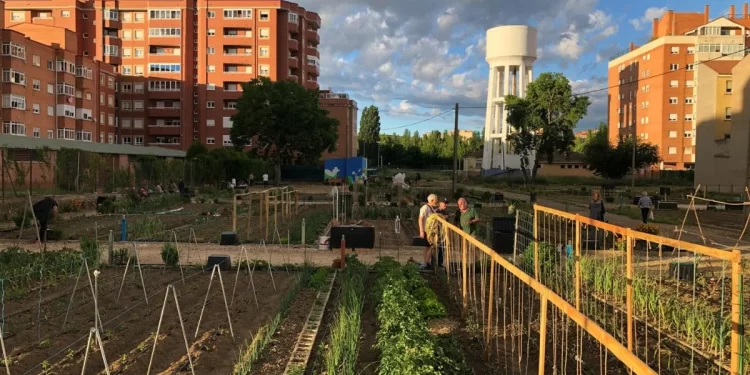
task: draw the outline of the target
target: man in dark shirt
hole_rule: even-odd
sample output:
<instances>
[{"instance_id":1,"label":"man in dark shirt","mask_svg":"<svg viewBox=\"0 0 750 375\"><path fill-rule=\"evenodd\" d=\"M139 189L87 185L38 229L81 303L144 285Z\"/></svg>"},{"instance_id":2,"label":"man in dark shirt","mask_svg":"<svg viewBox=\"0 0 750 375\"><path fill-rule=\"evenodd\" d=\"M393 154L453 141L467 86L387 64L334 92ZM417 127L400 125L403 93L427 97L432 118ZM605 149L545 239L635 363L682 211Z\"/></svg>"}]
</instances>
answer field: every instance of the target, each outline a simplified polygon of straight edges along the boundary
<instances>
[{"instance_id":1,"label":"man in dark shirt","mask_svg":"<svg viewBox=\"0 0 750 375\"><path fill-rule=\"evenodd\" d=\"M58 204L52 197L47 197L33 205L34 214L39 223L39 239L44 243L46 243L46 239L48 224L51 219L57 214L58 210Z\"/></svg>"}]
</instances>

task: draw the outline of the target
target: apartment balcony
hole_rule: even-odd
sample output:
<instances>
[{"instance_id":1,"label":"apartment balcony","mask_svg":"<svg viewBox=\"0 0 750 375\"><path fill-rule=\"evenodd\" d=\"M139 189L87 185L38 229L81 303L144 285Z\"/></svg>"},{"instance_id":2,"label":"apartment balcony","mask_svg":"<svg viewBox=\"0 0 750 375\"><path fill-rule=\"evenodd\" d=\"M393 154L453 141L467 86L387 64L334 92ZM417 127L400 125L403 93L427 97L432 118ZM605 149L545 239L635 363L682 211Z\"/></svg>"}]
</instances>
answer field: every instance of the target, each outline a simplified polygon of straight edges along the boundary
<instances>
[{"instance_id":1,"label":"apartment balcony","mask_svg":"<svg viewBox=\"0 0 750 375\"><path fill-rule=\"evenodd\" d=\"M290 56L288 59L288 64L289 68L299 68L299 62L297 57Z\"/></svg>"},{"instance_id":2,"label":"apartment balcony","mask_svg":"<svg viewBox=\"0 0 750 375\"><path fill-rule=\"evenodd\" d=\"M155 117L180 117L182 108L179 106L173 106L169 107L165 106L148 106L148 115Z\"/></svg>"},{"instance_id":3,"label":"apartment balcony","mask_svg":"<svg viewBox=\"0 0 750 375\"><path fill-rule=\"evenodd\" d=\"M304 32L306 32L306 39L311 42L317 46L320 42L320 37L316 30L308 29Z\"/></svg>"},{"instance_id":4,"label":"apartment balcony","mask_svg":"<svg viewBox=\"0 0 750 375\"><path fill-rule=\"evenodd\" d=\"M116 18L116 19L111 17L109 18L105 17L103 21L103 26L104 28L108 28L121 29L122 27L122 23L120 19L119 18L119 13Z\"/></svg>"},{"instance_id":5,"label":"apartment balcony","mask_svg":"<svg viewBox=\"0 0 750 375\"><path fill-rule=\"evenodd\" d=\"M314 65L308 64L307 63L306 70L308 74L316 76L316 77L320 75L320 69L318 65Z\"/></svg>"},{"instance_id":6,"label":"apartment balcony","mask_svg":"<svg viewBox=\"0 0 750 375\"><path fill-rule=\"evenodd\" d=\"M40 16L32 17L32 24L38 25L53 26L55 25L55 20L53 16L49 15L50 16Z\"/></svg>"},{"instance_id":7,"label":"apartment balcony","mask_svg":"<svg viewBox=\"0 0 750 375\"><path fill-rule=\"evenodd\" d=\"M183 93L182 91L148 91L148 99L169 100L177 100L177 101L181 100Z\"/></svg>"},{"instance_id":8,"label":"apartment balcony","mask_svg":"<svg viewBox=\"0 0 750 375\"><path fill-rule=\"evenodd\" d=\"M181 143L177 143L171 142L164 140L155 140L153 141L149 141L148 144L150 146L160 147L172 149L180 149L181 147Z\"/></svg>"},{"instance_id":9,"label":"apartment balcony","mask_svg":"<svg viewBox=\"0 0 750 375\"><path fill-rule=\"evenodd\" d=\"M314 25L318 28L322 27L321 26L321 19L319 15L313 12L312 12L307 11L305 15L305 19L310 23Z\"/></svg>"},{"instance_id":10,"label":"apartment balcony","mask_svg":"<svg viewBox=\"0 0 750 375\"><path fill-rule=\"evenodd\" d=\"M116 35L105 35L105 44L115 46L117 46L120 51L122 47L122 40Z\"/></svg>"},{"instance_id":11,"label":"apartment balcony","mask_svg":"<svg viewBox=\"0 0 750 375\"><path fill-rule=\"evenodd\" d=\"M314 56L320 58L320 53L318 49L314 47L308 46L307 46L305 50L306 54L312 56Z\"/></svg>"},{"instance_id":12,"label":"apartment balcony","mask_svg":"<svg viewBox=\"0 0 750 375\"><path fill-rule=\"evenodd\" d=\"M122 63L122 57L120 56L105 55L103 58L104 62L108 64L115 65L121 65Z\"/></svg>"},{"instance_id":13,"label":"apartment balcony","mask_svg":"<svg viewBox=\"0 0 750 375\"><path fill-rule=\"evenodd\" d=\"M304 81L304 85L307 89L312 90L318 89L320 88L319 83L315 80L310 80L308 79L305 83Z\"/></svg>"},{"instance_id":14,"label":"apartment balcony","mask_svg":"<svg viewBox=\"0 0 750 375\"><path fill-rule=\"evenodd\" d=\"M293 39L289 39L288 42L288 46L289 50L298 51L299 49L299 43L297 40Z\"/></svg>"},{"instance_id":15,"label":"apartment balcony","mask_svg":"<svg viewBox=\"0 0 750 375\"><path fill-rule=\"evenodd\" d=\"M181 134L181 130L182 126L180 125L157 125L153 124L148 126L148 134L155 136L178 136Z\"/></svg>"}]
</instances>

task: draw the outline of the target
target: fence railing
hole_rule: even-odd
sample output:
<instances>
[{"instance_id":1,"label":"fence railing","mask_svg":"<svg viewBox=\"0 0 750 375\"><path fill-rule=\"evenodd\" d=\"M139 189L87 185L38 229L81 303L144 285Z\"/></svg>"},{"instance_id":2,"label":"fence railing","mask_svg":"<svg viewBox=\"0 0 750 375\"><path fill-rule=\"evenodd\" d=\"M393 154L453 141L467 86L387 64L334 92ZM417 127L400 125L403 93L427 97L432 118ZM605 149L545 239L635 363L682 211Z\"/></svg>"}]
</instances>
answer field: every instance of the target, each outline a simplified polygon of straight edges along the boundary
<instances>
[{"instance_id":1,"label":"fence railing","mask_svg":"<svg viewBox=\"0 0 750 375\"><path fill-rule=\"evenodd\" d=\"M484 351L490 360L501 362L498 367L506 366L506 372L517 373L525 368L526 372L543 374L553 369L557 373L580 373L583 367L598 367L598 373L605 373L614 368L629 370L637 374L657 374L646 363L588 316L553 290L479 241L436 215L430 218L428 233L433 243L440 243L443 250L446 280L450 295L461 307L471 327L483 335ZM613 362L608 353L618 360Z\"/></svg>"},{"instance_id":2,"label":"fence railing","mask_svg":"<svg viewBox=\"0 0 750 375\"><path fill-rule=\"evenodd\" d=\"M535 204L533 215L519 212L519 220L533 220L532 231L524 231L516 241L520 267L587 317L606 331L618 343L643 362L660 371L669 367L680 373L714 373L745 374L750 349L744 336L745 298L742 292L742 258L739 250L722 250L625 228Z\"/></svg>"}]
</instances>

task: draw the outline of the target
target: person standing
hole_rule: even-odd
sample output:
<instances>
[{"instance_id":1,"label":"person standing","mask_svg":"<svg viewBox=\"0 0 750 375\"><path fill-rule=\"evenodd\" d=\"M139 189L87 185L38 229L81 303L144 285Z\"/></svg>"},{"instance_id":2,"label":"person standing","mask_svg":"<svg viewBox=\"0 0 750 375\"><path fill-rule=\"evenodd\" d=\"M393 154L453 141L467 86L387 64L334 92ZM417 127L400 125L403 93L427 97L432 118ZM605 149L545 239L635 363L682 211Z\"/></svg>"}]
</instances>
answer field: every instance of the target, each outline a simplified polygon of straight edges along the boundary
<instances>
[{"instance_id":1,"label":"person standing","mask_svg":"<svg viewBox=\"0 0 750 375\"><path fill-rule=\"evenodd\" d=\"M185 192L185 185L183 180L182 177L179 181L178 185L178 189L181 196L184 196Z\"/></svg>"},{"instance_id":2,"label":"person standing","mask_svg":"<svg viewBox=\"0 0 750 375\"><path fill-rule=\"evenodd\" d=\"M51 219L55 217L58 212L58 203L51 197L47 197L33 205L34 214L39 223L39 238L42 243L46 243L48 224Z\"/></svg>"},{"instance_id":3,"label":"person standing","mask_svg":"<svg viewBox=\"0 0 750 375\"><path fill-rule=\"evenodd\" d=\"M442 229L439 233L438 251L437 256L438 267L444 268L444 256L445 240ZM444 219L448 220L449 214L447 207L449 202L448 199L445 199L439 203L439 207L436 211L437 214L441 215Z\"/></svg>"},{"instance_id":4,"label":"person standing","mask_svg":"<svg viewBox=\"0 0 750 375\"><path fill-rule=\"evenodd\" d=\"M599 192L595 191L592 195L592 199L589 205L589 217L594 220L603 221L605 220L605 208Z\"/></svg>"},{"instance_id":5,"label":"person standing","mask_svg":"<svg viewBox=\"0 0 750 375\"><path fill-rule=\"evenodd\" d=\"M425 239L427 242L424 252L424 262L420 269L427 270L431 270L432 266L431 261L432 257L431 244L427 241L426 228L427 218L436 212L436 207L438 203L438 198L436 194L430 194L427 199L427 203L420 208L419 217L419 224L420 238Z\"/></svg>"},{"instance_id":6,"label":"person standing","mask_svg":"<svg viewBox=\"0 0 750 375\"><path fill-rule=\"evenodd\" d=\"M459 221L461 229L468 234L472 236L476 236L477 232L477 224L480 220L478 215L474 207L469 207L468 203L465 198L460 198L458 202L460 217Z\"/></svg>"},{"instance_id":7,"label":"person standing","mask_svg":"<svg viewBox=\"0 0 750 375\"><path fill-rule=\"evenodd\" d=\"M254 173L251 172L249 176L249 185L252 186L254 185L254 180L255 178Z\"/></svg>"},{"instance_id":8,"label":"person standing","mask_svg":"<svg viewBox=\"0 0 750 375\"><path fill-rule=\"evenodd\" d=\"M263 182L264 187L267 187L269 179L269 175L266 173L265 172L262 176Z\"/></svg>"},{"instance_id":9,"label":"person standing","mask_svg":"<svg viewBox=\"0 0 750 375\"><path fill-rule=\"evenodd\" d=\"M643 191L641 197L638 202L638 207L640 208L642 216L642 220L643 224L647 224L649 217L651 209L652 209L653 203L651 199L648 195L649 192Z\"/></svg>"}]
</instances>

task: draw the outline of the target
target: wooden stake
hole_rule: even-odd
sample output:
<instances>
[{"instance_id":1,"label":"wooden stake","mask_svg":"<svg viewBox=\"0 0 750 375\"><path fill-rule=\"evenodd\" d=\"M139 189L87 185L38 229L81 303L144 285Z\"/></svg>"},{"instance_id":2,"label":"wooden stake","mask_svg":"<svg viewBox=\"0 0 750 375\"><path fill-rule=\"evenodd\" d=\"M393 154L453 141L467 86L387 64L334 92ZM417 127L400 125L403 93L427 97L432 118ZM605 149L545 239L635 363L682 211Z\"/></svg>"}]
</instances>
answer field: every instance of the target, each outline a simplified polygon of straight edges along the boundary
<instances>
[{"instance_id":1,"label":"wooden stake","mask_svg":"<svg viewBox=\"0 0 750 375\"><path fill-rule=\"evenodd\" d=\"M742 359L743 350L742 339L744 328L741 324L742 315L741 306L741 290L742 278L741 251L736 249L732 251L735 258L732 262L731 291L731 324L730 375L740 375L740 370Z\"/></svg>"},{"instance_id":2,"label":"wooden stake","mask_svg":"<svg viewBox=\"0 0 750 375\"><path fill-rule=\"evenodd\" d=\"M462 243L462 289L463 309L463 313L466 314L468 305L467 294L467 272L468 274L467 266L468 268L467 261L467 249L468 245L467 240L464 236Z\"/></svg>"},{"instance_id":3,"label":"wooden stake","mask_svg":"<svg viewBox=\"0 0 750 375\"><path fill-rule=\"evenodd\" d=\"M269 227L270 207L270 196L269 192L265 192L265 202L266 208L265 206L266 214L266 225L265 229L266 231L265 235L265 239L267 242L269 235Z\"/></svg>"},{"instance_id":4,"label":"wooden stake","mask_svg":"<svg viewBox=\"0 0 750 375\"><path fill-rule=\"evenodd\" d=\"M490 268L489 289L488 308L487 323L486 328L487 330L485 340L485 348L489 348L492 336L492 320L493 316L494 296L494 290L495 268L495 262L490 259ZM488 360L490 356L491 350L487 350Z\"/></svg>"},{"instance_id":5,"label":"wooden stake","mask_svg":"<svg viewBox=\"0 0 750 375\"><path fill-rule=\"evenodd\" d=\"M547 321L548 299L546 293L541 294L540 319L540 330L539 353L539 361L538 374L545 374L546 354L546 343Z\"/></svg>"},{"instance_id":6,"label":"wooden stake","mask_svg":"<svg viewBox=\"0 0 750 375\"><path fill-rule=\"evenodd\" d=\"M534 276L537 281L539 280L540 269L539 258L539 242L538 219L539 212L537 209L536 203L533 207L534 214L533 223L533 232L534 254Z\"/></svg>"},{"instance_id":7,"label":"wooden stake","mask_svg":"<svg viewBox=\"0 0 750 375\"><path fill-rule=\"evenodd\" d=\"M233 232L235 232L236 234L237 228L237 198L236 194L233 198L233 219L232 223L233 227Z\"/></svg>"},{"instance_id":8,"label":"wooden stake","mask_svg":"<svg viewBox=\"0 0 750 375\"><path fill-rule=\"evenodd\" d=\"M633 255L632 251L633 245L633 239L630 235L630 228L627 229L626 252L626 303L627 325L627 346L628 350L633 351L633 288L632 284L633 280Z\"/></svg>"},{"instance_id":9,"label":"wooden stake","mask_svg":"<svg viewBox=\"0 0 750 375\"><path fill-rule=\"evenodd\" d=\"M582 285L581 265L580 262L582 250L581 247L581 232L582 226L580 220L580 216L576 214L575 227L576 225L575 234L575 249L574 247L575 255L575 297L576 309L580 310L581 291Z\"/></svg>"}]
</instances>

